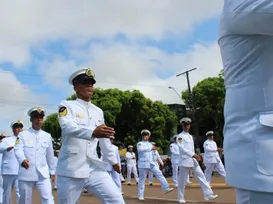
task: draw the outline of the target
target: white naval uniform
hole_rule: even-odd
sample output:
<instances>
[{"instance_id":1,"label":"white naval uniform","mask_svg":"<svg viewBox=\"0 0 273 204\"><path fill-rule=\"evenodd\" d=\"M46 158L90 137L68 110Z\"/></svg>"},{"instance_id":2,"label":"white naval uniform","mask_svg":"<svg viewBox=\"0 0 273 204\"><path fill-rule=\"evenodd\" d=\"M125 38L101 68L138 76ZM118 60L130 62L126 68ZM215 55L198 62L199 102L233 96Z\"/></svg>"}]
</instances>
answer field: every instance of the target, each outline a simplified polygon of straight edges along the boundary
<instances>
[{"instance_id":1,"label":"white naval uniform","mask_svg":"<svg viewBox=\"0 0 273 204\"><path fill-rule=\"evenodd\" d=\"M134 179L135 177L136 182L138 182L138 176L136 164L136 157L134 152L126 152L126 155L125 155L127 162L127 183L130 184L131 182L131 176L132 172L134 175Z\"/></svg>"},{"instance_id":2,"label":"white naval uniform","mask_svg":"<svg viewBox=\"0 0 273 204\"><path fill-rule=\"evenodd\" d=\"M179 153L180 155L179 149L179 145L178 147L177 143L172 143L170 146L171 157L172 169L172 173L173 183L176 187L178 184L178 176L179 170L178 172L179 164L178 166L179 162ZM190 176L188 175L187 179L187 183L190 183Z\"/></svg>"},{"instance_id":3,"label":"white naval uniform","mask_svg":"<svg viewBox=\"0 0 273 204\"><path fill-rule=\"evenodd\" d=\"M162 165L164 165L164 164L157 150L153 150L152 152L153 158L153 160L160 170L158 162ZM149 185L150 184L154 183L153 182L153 175L152 171L149 171L148 178Z\"/></svg>"},{"instance_id":4,"label":"white naval uniform","mask_svg":"<svg viewBox=\"0 0 273 204\"><path fill-rule=\"evenodd\" d=\"M19 143L15 145L14 152L15 150L15 155L19 163L20 164L27 159L30 165L28 169L23 168L21 165L19 167L19 172L18 176L19 184L19 189L20 195L19 204L32 204L32 196L33 188L36 187L40 194L42 200L42 204L54 204L54 199L52 193L52 188L51 184L50 175L54 175L54 155L53 150L52 139L50 134L42 130L37 131L31 128L19 133Z\"/></svg>"},{"instance_id":5,"label":"white naval uniform","mask_svg":"<svg viewBox=\"0 0 273 204\"><path fill-rule=\"evenodd\" d=\"M13 188L15 188L16 196L17 203L18 203L20 196L19 191L18 176L19 168L19 164L14 152L14 149L7 151L7 148L15 145L17 138L17 137L13 135L14 136L4 138L0 144L0 153L3 154L1 169L2 173L3 181L3 204L12 204L12 192Z\"/></svg>"},{"instance_id":6,"label":"white naval uniform","mask_svg":"<svg viewBox=\"0 0 273 204\"><path fill-rule=\"evenodd\" d=\"M226 177L226 172L221 160L219 154L217 150L217 145L215 141L207 139L204 143L203 145L204 149L204 158L203 163L204 163L206 167L205 171L205 175L206 179L209 184L211 183L211 178L213 169L215 168L221 176Z\"/></svg>"},{"instance_id":7,"label":"white naval uniform","mask_svg":"<svg viewBox=\"0 0 273 204\"><path fill-rule=\"evenodd\" d=\"M177 136L177 143L179 147L180 156L179 159L179 172L178 193L178 200L184 200L184 193L185 187L189 173L189 170L192 169L194 173L194 175L196 179L200 185L203 191L205 198L210 197L208 196L213 195L213 192L206 179L196 159L193 158L194 153L195 155L194 148L194 143L192 135L184 131L178 135Z\"/></svg>"},{"instance_id":8,"label":"white naval uniform","mask_svg":"<svg viewBox=\"0 0 273 204\"><path fill-rule=\"evenodd\" d=\"M121 183L120 174L114 170L112 166L109 162L109 158L108 160L104 155L102 151L102 160L108 163L109 164L107 170L107 171L112 178L115 183L122 193L122 187ZM118 147L112 144L113 151L115 152L117 162L121 168L120 154L119 156L119 154Z\"/></svg>"},{"instance_id":9,"label":"white naval uniform","mask_svg":"<svg viewBox=\"0 0 273 204\"><path fill-rule=\"evenodd\" d=\"M112 165L116 164L117 162L115 153L111 147L111 141L105 138L99 139L92 137L93 132L97 126L104 124L104 118L102 110L90 102L86 102L80 99L69 101L65 101L61 102L60 107L66 107L68 113L64 116L59 116L59 123L62 130L62 144L58 160L56 173L58 177L57 183L58 193L58 203L65 204L75 204L78 202L81 192L84 187L95 196L102 200L104 204L123 204L124 200L120 191L110 176L107 172L107 163L98 158L97 151L97 145L98 141L102 152Z\"/></svg>"},{"instance_id":10,"label":"white naval uniform","mask_svg":"<svg viewBox=\"0 0 273 204\"><path fill-rule=\"evenodd\" d=\"M224 150L225 154L225 166L227 174L227 183L237 189L237 203L251 204L254 203L271 204L273 199L273 164L267 157L273 155L273 97L272 93L273 89L273 59L272 55L273 51L273 5L272 0L225 0L219 28L219 42L224 68L226 93L225 104ZM243 197L246 199L242 202Z\"/></svg>"},{"instance_id":11,"label":"white naval uniform","mask_svg":"<svg viewBox=\"0 0 273 204\"><path fill-rule=\"evenodd\" d=\"M55 172L56 172L56 168L57 168L58 157L54 156L54 163L55 163ZM55 180L53 185L54 185L54 189L57 189L57 176L55 175ZM54 174L55 174L55 173Z\"/></svg>"},{"instance_id":12,"label":"white naval uniform","mask_svg":"<svg viewBox=\"0 0 273 204\"><path fill-rule=\"evenodd\" d=\"M139 172L138 191L138 197L140 198L144 198L145 182L147 175L149 171L152 171L160 183L163 190L165 192L169 189L169 185L166 180L162 173L159 169L157 164L154 162L153 158L152 149L153 145L150 142L146 141L140 141L142 142L138 142L137 146L138 154L138 166Z\"/></svg>"}]
</instances>

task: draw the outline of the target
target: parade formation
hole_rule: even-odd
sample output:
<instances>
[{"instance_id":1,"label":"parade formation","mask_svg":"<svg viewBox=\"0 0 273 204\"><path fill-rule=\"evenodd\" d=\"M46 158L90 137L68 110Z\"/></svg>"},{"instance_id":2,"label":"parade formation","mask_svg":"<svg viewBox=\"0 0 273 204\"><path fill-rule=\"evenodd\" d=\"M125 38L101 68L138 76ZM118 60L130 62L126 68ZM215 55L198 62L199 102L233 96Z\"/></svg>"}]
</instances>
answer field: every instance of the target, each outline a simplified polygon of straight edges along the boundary
<instances>
[{"instance_id":1,"label":"parade formation","mask_svg":"<svg viewBox=\"0 0 273 204\"><path fill-rule=\"evenodd\" d=\"M77 96L76 100L60 102L58 117L59 123L62 130L62 145L60 150L53 148L51 135L41 129L46 112L43 107L32 107L28 112L32 126L28 129L24 129L23 123L19 120L12 123L13 136L3 138L0 144L0 150L2 158L2 203L12 204L12 190L15 189L17 202L21 204L31 204L34 187L38 190L43 204L56 202L52 192L52 188L56 190L58 203L67 204L75 204L79 201L82 191L87 191L104 203L120 204L125 203L122 185L121 162L119 148L114 144L115 138L115 130L105 125L103 110L91 103L94 87L96 81L94 71L88 68L79 70L72 74L69 81L73 86ZM213 140L213 131L207 132L208 140L204 143L205 149L204 156L207 168L204 175L199 164L201 157L195 153L193 139L189 132L191 124L191 118L185 117L180 120L183 131L179 134L174 136L174 142L170 144L171 155L173 184L169 184L163 173L164 163L158 152L159 147L149 139L153 135L148 129L144 129L139 133L142 139L136 144L129 145L125 154L127 169L127 184L131 186L131 173L138 187L137 197L139 201L145 201L145 183L147 176L149 184L153 186L153 176L158 180L165 195L177 188L177 202L186 203L184 192L185 186L191 183L189 179L191 170L200 184L204 194L204 200L213 200L218 197L211 189L210 182L212 171L215 167L225 178L225 171L218 153L222 151Z\"/></svg>"}]
</instances>

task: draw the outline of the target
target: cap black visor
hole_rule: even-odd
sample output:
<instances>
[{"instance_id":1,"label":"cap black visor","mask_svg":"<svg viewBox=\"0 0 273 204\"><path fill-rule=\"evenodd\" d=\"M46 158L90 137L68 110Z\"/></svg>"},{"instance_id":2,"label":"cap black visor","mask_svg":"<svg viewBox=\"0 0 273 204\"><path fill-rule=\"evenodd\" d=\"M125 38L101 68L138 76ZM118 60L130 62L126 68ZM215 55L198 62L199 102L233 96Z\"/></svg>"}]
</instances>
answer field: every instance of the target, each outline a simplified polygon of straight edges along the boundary
<instances>
[{"instance_id":1,"label":"cap black visor","mask_svg":"<svg viewBox=\"0 0 273 204\"><path fill-rule=\"evenodd\" d=\"M23 125L21 124L16 123L11 127L14 128L23 128Z\"/></svg>"},{"instance_id":2,"label":"cap black visor","mask_svg":"<svg viewBox=\"0 0 273 204\"><path fill-rule=\"evenodd\" d=\"M31 117L44 116L45 116L45 115L43 111L41 112L33 111L30 115Z\"/></svg>"},{"instance_id":3,"label":"cap black visor","mask_svg":"<svg viewBox=\"0 0 273 204\"><path fill-rule=\"evenodd\" d=\"M73 82L73 85L78 84L95 84L96 82L96 80L92 77L88 76L84 74L82 74L74 78L72 82Z\"/></svg>"}]
</instances>

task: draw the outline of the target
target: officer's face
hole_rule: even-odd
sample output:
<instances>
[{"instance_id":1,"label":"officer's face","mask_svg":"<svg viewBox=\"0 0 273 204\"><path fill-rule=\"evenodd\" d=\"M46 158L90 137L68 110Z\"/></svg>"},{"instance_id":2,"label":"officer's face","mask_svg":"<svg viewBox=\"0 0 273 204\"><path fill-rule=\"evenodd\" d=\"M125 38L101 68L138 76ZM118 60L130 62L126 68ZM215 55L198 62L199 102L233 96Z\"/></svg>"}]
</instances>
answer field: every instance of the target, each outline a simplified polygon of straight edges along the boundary
<instances>
[{"instance_id":1,"label":"officer's face","mask_svg":"<svg viewBox=\"0 0 273 204\"><path fill-rule=\"evenodd\" d=\"M15 127L14 129L13 127L13 132L15 136L19 136L17 135L24 129L21 127Z\"/></svg>"},{"instance_id":2,"label":"officer's face","mask_svg":"<svg viewBox=\"0 0 273 204\"><path fill-rule=\"evenodd\" d=\"M148 141L150 137L149 135L144 135L143 138L144 141Z\"/></svg>"},{"instance_id":3,"label":"officer's face","mask_svg":"<svg viewBox=\"0 0 273 204\"><path fill-rule=\"evenodd\" d=\"M213 134L212 136L211 134L208 138L209 140L213 140L214 138Z\"/></svg>"},{"instance_id":4,"label":"officer's face","mask_svg":"<svg viewBox=\"0 0 273 204\"><path fill-rule=\"evenodd\" d=\"M40 129L41 129L43 123L44 117L44 115L34 115L34 117L33 115L31 119L32 125L34 128L39 130Z\"/></svg>"},{"instance_id":5,"label":"officer's face","mask_svg":"<svg viewBox=\"0 0 273 204\"><path fill-rule=\"evenodd\" d=\"M89 98L93 95L94 91L93 82L91 81L82 81L74 85L74 89L78 96L85 98Z\"/></svg>"},{"instance_id":6,"label":"officer's face","mask_svg":"<svg viewBox=\"0 0 273 204\"><path fill-rule=\"evenodd\" d=\"M130 153L131 152L134 150L131 148L128 149Z\"/></svg>"},{"instance_id":7,"label":"officer's face","mask_svg":"<svg viewBox=\"0 0 273 204\"><path fill-rule=\"evenodd\" d=\"M190 123L183 123L183 126L182 124L183 129L185 132L189 132L190 128Z\"/></svg>"}]
</instances>

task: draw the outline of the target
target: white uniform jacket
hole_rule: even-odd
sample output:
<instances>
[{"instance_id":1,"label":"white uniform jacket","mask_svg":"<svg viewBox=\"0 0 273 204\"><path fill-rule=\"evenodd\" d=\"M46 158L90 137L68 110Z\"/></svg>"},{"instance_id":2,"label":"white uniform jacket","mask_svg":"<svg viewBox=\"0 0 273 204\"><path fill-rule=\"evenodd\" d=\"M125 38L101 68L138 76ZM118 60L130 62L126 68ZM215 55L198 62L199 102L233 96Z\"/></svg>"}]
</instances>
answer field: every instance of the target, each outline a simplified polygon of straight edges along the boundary
<instances>
[{"instance_id":1,"label":"white uniform jacket","mask_svg":"<svg viewBox=\"0 0 273 204\"><path fill-rule=\"evenodd\" d=\"M127 162L127 164L128 168L130 166L131 167L132 166L136 166L136 157L134 152L126 152L126 156L125 154Z\"/></svg>"},{"instance_id":2,"label":"white uniform jacket","mask_svg":"<svg viewBox=\"0 0 273 204\"><path fill-rule=\"evenodd\" d=\"M106 171L108 167L108 163L104 162L100 159L98 157L96 149L98 141L101 150L112 166L118 162L110 140L105 138L101 139L98 139L92 136L93 132L97 126L104 124L104 116L102 110L90 102L86 102L80 99L70 101L62 101L59 107L59 123L62 130L62 144L58 160L56 174L58 175L76 178L88 178L91 171L97 168L99 168Z\"/></svg>"},{"instance_id":3,"label":"white uniform jacket","mask_svg":"<svg viewBox=\"0 0 273 204\"><path fill-rule=\"evenodd\" d=\"M152 150L152 154L154 163L155 163L157 166L159 162L161 165L165 165L164 164L157 150Z\"/></svg>"},{"instance_id":4,"label":"white uniform jacket","mask_svg":"<svg viewBox=\"0 0 273 204\"><path fill-rule=\"evenodd\" d=\"M115 153L117 162L121 168L121 162L119 152L118 147L112 144L112 148ZM103 151L102 154L102 159L103 161L108 163L107 171L112 171L114 170L111 163L109 163L109 159L108 158L104 156Z\"/></svg>"},{"instance_id":5,"label":"white uniform jacket","mask_svg":"<svg viewBox=\"0 0 273 204\"><path fill-rule=\"evenodd\" d=\"M179 162L179 153L180 155L179 151L179 147L177 143L172 143L170 146L171 158L171 162L175 164L178 164Z\"/></svg>"},{"instance_id":6,"label":"white uniform jacket","mask_svg":"<svg viewBox=\"0 0 273 204\"><path fill-rule=\"evenodd\" d=\"M203 145L204 149L204 161L202 162L207 163L218 163L218 161L221 161L219 155L218 151L217 150L217 145L215 141L211 140L206 140Z\"/></svg>"},{"instance_id":7,"label":"white uniform jacket","mask_svg":"<svg viewBox=\"0 0 273 204\"><path fill-rule=\"evenodd\" d=\"M194 166L193 155L195 154L194 147L194 143L192 135L191 135L188 133L183 131L183 132L178 135L177 138L177 143L179 147L180 156L179 157L179 166L186 167L192 167Z\"/></svg>"},{"instance_id":8,"label":"white uniform jacket","mask_svg":"<svg viewBox=\"0 0 273 204\"><path fill-rule=\"evenodd\" d=\"M269 192L273 193L273 163L268 159L267 155L273 155L273 82L273 59L272 55L273 51L273 5L272 0L225 0L219 28L219 43L223 61L224 68L226 93L224 114L225 114L224 140L225 162L228 184L238 188L256 191Z\"/></svg>"},{"instance_id":9,"label":"white uniform jacket","mask_svg":"<svg viewBox=\"0 0 273 204\"><path fill-rule=\"evenodd\" d=\"M151 167L151 165L156 165L154 161L153 160L152 149L153 145L150 142L146 141L141 141L137 143L138 159L138 168L146 168L150 169Z\"/></svg>"},{"instance_id":10,"label":"white uniform jacket","mask_svg":"<svg viewBox=\"0 0 273 204\"><path fill-rule=\"evenodd\" d=\"M20 165L19 168L18 180L29 181L39 181L40 175L44 178L49 178L49 174L54 175L54 155L53 150L52 139L50 134L42 130L37 131L31 128L20 133L18 137L19 139L19 143L15 145L14 152L15 150L15 155ZM21 166L22 162L27 159L31 165L27 170Z\"/></svg>"},{"instance_id":11,"label":"white uniform jacket","mask_svg":"<svg viewBox=\"0 0 273 204\"><path fill-rule=\"evenodd\" d=\"M16 143L17 137L15 136L10 136L12 137L8 137L4 138L0 144L0 153L4 154L3 155L1 168L2 172L2 175L18 175L19 169L19 163L16 157L13 149L9 151L7 151L7 148L13 146L15 146L15 141Z\"/></svg>"}]
</instances>

